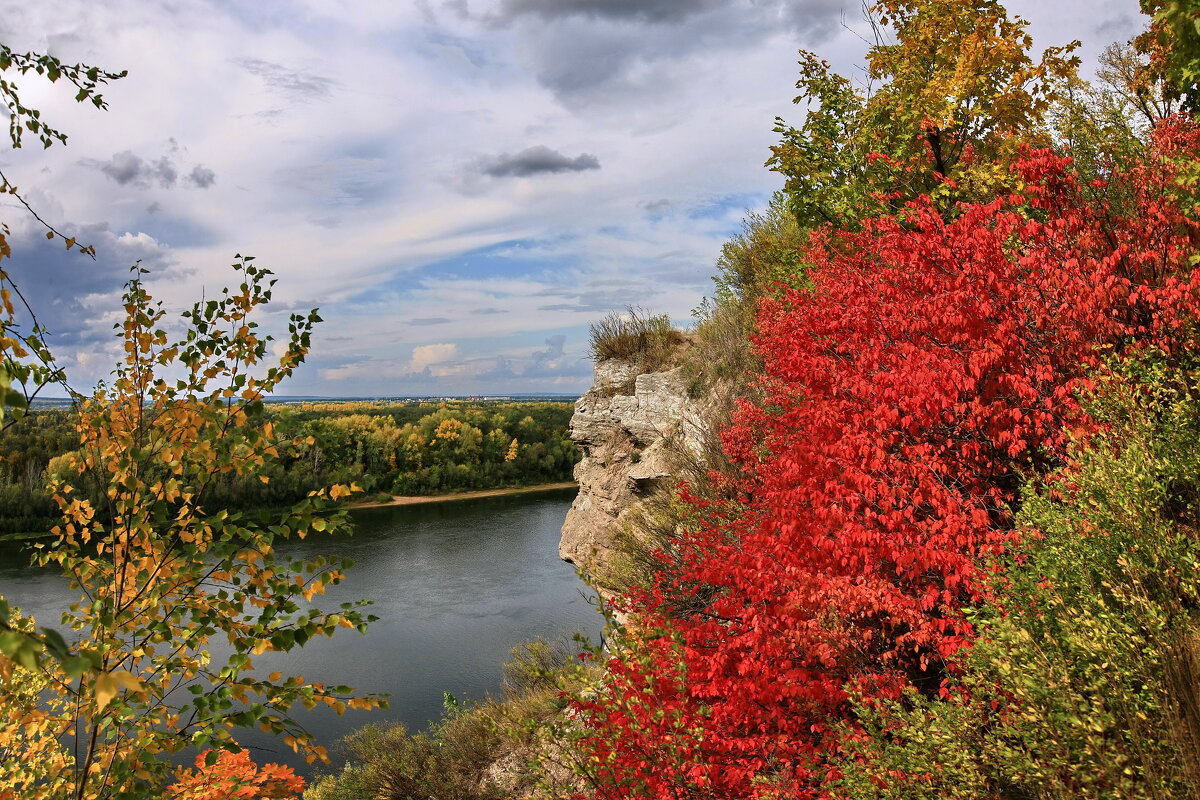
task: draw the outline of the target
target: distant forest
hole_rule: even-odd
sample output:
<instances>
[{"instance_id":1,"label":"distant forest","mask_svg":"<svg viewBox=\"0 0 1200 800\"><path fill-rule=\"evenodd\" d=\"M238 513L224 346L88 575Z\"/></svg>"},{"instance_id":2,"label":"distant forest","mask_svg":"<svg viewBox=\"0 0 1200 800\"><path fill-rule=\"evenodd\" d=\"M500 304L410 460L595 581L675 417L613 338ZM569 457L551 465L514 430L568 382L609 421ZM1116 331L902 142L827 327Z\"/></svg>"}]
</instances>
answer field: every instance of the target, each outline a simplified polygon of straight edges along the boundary
<instances>
[{"instance_id":1,"label":"distant forest","mask_svg":"<svg viewBox=\"0 0 1200 800\"><path fill-rule=\"evenodd\" d=\"M357 483L368 494L424 495L569 480L580 453L567 435L573 405L563 402L314 402L283 406L271 405L263 417L281 443L280 457L262 471L267 480L230 477L209 488L209 509L247 510L290 504L309 492L336 483ZM0 534L48 531L58 516L46 488L59 469L60 458L77 447L76 414L68 408L42 409L0 438Z\"/></svg>"}]
</instances>

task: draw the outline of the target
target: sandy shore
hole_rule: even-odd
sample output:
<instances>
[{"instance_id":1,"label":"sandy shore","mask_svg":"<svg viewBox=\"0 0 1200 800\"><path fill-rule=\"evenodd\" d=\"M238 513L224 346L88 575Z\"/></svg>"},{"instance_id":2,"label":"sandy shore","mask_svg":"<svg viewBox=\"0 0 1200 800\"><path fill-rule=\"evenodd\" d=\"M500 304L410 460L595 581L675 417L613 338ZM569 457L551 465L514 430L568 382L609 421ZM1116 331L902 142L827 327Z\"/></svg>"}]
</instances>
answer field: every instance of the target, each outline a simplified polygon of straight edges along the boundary
<instances>
[{"instance_id":1,"label":"sandy shore","mask_svg":"<svg viewBox=\"0 0 1200 800\"><path fill-rule=\"evenodd\" d=\"M364 508L431 503L446 502L551 491L576 487L578 485L573 481L561 482L527 486L465 492L440 495L424 496L393 496L391 501L385 502L373 502L354 504L349 508Z\"/></svg>"}]
</instances>

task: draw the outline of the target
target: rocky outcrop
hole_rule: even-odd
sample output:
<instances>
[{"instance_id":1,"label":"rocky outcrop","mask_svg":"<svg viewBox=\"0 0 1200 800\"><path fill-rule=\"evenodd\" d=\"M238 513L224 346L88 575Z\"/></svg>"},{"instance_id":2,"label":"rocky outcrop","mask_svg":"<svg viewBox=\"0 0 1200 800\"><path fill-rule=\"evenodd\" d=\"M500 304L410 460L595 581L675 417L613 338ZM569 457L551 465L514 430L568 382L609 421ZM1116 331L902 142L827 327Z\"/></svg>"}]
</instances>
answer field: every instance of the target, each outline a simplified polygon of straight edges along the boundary
<instances>
[{"instance_id":1,"label":"rocky outcrop","mask_svg":"<svg viewBox=\"0 0 1200 800\"><path fill-rule=\"evenodd\" d=\"M581 490L567 515L560 543L560 556L589 575L601 590L617 588L614 568L620 559L619 542L622 535L636 535L635 524L646 501L661 489L673 486L681 474L702 460L709 434L708 411L703 402L689 396L687 379L680 367L665 371L640 374L636 364L610 359L596 364L594 386L577 401L571 423L571 436L584 454L574 473Z\"/></svg>"}]
</instances>

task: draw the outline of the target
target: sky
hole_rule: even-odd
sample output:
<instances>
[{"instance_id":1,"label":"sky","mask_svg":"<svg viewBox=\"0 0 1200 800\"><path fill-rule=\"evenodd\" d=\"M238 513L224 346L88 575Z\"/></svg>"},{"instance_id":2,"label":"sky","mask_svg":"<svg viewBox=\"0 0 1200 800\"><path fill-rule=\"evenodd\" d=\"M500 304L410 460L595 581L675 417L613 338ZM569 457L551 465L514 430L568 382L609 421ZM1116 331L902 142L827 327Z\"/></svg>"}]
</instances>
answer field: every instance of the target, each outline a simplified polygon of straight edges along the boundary
<instances>
[{"instance_id":1,"label":"sky","mask_svg":"<svg viewBox=\"0 0 1200 800\"><path fill-rule=\"evenodd\" d=\"M23 101L70 136L66 147L0 150L0 169L46 221L96 248L95 262L45 240L42 228L9 197L0 202L15 254L8 268L53 334L52 348L78 390L106 377L121 354L112 327L122 317L121 290L135 261L148 269L147 288L174 315L229 283L234 254L252 255L279 278L263 327L286 333L286 314L319 306L322 318L307 363L281 391L288 395L389 396L583 392L591 382L587 325L630 304L686 324L707 293L722 244L783 182L765 167L777 116L799 125L804 107L794 105L797 49L812 49L848 77L861 75L864 24L857 0L176 0L0 1L0 40L18 51L33 50L130 74L104 90L107 112L74 103L68 88L19 78ZM1030 21L1037 49L1081 39L1086 72L1107 43L1130 38L1142 25L1135 0L1012 0L1007 7Z\"/></svg>"}]
</instances>

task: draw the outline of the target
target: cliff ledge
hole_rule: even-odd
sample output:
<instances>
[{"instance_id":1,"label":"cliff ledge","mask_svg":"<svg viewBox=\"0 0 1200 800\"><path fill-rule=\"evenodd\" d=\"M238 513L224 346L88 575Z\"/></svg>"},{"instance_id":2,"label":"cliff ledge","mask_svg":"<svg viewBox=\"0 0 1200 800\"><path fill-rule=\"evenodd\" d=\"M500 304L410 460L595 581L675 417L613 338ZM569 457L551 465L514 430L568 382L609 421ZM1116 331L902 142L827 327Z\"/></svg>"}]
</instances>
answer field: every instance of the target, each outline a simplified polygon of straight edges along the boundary
<instances>
[{"instance_id":1,"label":"cliff ledge","mask_svg":"<svg viewBox=\"0 0 1200 800\"><path fill-rule=\"evenodd\" d=\"M635 363L613 359L597 362L593 387L577 401L570 426L571 437L584 454L573 473L581 489L565 520L559 551L562 558L580 568L603 594L621 588L615 572L620 560L619 542L623 535L637 535L637 522L646 502L659 492L672 488L680 476L702 459L710 429L706 420L711 418L703 400L690 397L683 369L677 366L666 371L641 373Z\"/></svg>"}]
</instances>

